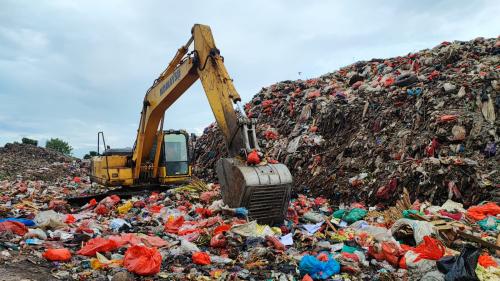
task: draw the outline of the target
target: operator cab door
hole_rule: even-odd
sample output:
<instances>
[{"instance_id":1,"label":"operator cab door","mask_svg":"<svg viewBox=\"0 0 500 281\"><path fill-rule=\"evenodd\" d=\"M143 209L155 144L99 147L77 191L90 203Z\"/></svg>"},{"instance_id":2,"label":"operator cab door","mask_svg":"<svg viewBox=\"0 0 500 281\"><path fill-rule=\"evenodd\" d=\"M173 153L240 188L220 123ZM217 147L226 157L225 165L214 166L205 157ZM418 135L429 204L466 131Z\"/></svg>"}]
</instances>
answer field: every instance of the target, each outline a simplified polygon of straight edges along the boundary
<instances>
[{"instance_id":1,"label":"operator cab door","mask_svg":"<svg viewBox=\"0 0 500 281\"><path fill-rule=\"evenodd\" d=\"M189 175L188 144L188 139L186 135L181 133L178 134L174 133L167 133L164 137L164 150L165 156L166 176L172 176Z\"/></svg>"}]
</instances>

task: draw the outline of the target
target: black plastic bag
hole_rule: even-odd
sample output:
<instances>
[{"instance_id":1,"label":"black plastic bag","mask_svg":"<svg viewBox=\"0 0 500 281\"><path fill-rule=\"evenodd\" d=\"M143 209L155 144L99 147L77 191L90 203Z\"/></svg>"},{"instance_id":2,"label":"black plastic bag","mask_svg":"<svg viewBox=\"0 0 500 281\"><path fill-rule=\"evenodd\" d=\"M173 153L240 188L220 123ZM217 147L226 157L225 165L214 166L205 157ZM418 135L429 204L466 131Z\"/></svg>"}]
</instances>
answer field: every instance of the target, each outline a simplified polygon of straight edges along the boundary
<instances>
[{"instance_id":1,"label":"black plastic bag","mask_svg":"<svg viewBox=\"0 0 500 281\"><path fill-rule=\"evenodd\" d=\"M476 275L475 270L477 266L478 259L481 252L479 249L471 245L465 245L461 252L459 256L449 257L444 257L437 262L437 266L440 272L445 273L445 281L474 281L479 280Z\"/></svg>"}]
</instances>

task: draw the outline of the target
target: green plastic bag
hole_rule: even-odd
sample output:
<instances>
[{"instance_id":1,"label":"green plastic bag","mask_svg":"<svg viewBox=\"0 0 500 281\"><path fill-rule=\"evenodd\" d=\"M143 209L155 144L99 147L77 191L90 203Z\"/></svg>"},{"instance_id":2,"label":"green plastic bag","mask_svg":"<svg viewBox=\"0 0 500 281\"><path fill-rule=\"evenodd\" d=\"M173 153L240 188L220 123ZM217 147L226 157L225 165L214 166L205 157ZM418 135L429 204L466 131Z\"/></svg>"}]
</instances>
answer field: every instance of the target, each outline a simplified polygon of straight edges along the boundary
<instances>
[{"instance_id":1,"label":"green plastic bag","mask_svg":"<svg viewBox=\"0 0 500 281\"><path fill-rule=\"evenodd\" d=\"M365 209L355 208L354 208L345 216L344 216L343 220L349 223L352 223L357 221L361 219L365 216L366 216L367 212Z\"/></svg>"},{"instance_id":2,"label":"green plastic bag","mask_svg":"<svg viewBox=\"0 0 500 281\"><path fill-rule=\"evenodd\" d=\"M358 248L345 245L344 244L341 250L341 252L354 253L357 249L359 252L359 249Z\"/></svg>"},{"instance_id":3,"label":"green plastic bag","mask_svg":"<svg viewBox=\"0 0 500 281\"><path fill-rule=\"evenodd\" d=\"M336 218L340 219L344 216L345 212L345 209L340 209L338 210L333 213L333 217Z\"/></svg>"},{"instance_id":4,"label":"green plastic bag","mask_svg":"<svg viewBox=\"0 0 500 281\"><path fill-rule=\"evenodd\" d=\"M420 215L422 216L426 214L423 214L423 213L416 210L404 210L403 212L403 216L404 218L413 219L409 216L414 215Z\"/></svg>"}]
</instances>

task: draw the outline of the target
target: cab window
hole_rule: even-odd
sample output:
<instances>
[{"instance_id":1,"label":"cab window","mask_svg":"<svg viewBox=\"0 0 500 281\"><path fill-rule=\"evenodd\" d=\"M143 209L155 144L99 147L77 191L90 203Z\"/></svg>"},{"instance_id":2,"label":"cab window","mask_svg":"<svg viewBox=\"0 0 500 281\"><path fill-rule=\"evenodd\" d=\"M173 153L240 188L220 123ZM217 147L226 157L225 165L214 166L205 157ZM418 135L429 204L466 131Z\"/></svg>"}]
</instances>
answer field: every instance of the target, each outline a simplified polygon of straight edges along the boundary
<instances>
[{"instance_id":1,"label":"cab window","mask_svg":"<svg viewBox=\"0 0 500 281\"><path fill-rule=\"evenodd\" d=\"M170 134L165 136L164 140L165 142L165 155L167 174L168 176L183 175L188 174L188 158L187 143L185 135L181 134Z\"/></svg>"}]
</instances>

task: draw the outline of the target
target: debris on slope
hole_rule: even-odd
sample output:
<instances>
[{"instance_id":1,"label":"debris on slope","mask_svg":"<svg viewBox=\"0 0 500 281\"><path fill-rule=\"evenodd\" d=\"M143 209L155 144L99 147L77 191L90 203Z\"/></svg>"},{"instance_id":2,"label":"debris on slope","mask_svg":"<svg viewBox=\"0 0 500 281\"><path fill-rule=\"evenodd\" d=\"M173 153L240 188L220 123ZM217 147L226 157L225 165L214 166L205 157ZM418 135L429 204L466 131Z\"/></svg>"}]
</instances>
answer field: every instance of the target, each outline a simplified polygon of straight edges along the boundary
<instances>
[{"instance_id":1,"label":"debris on slope","mask_svg":"<svg viewBox=\"0 0 500 281\"><path fill-rule=\"evenodd\" d=\"M295 191L306 194L321 195L338 202L358 201L391 203L405 186L413 199L430 199L434 204L443 204L448 198L470 205L489 198L499 184L499 156L497 149L499 138L498 117L500 105L500 40L478 38L468 42L445 42L433 48L399 57L358 62L315 79L281 82L262 89L245 107L248 115L259 119L259 136L270 160L277 160L287 165L294 176ZM195 170L200 177L214 179L214 163L226 153L217 126L211 125L197 143L199 153Z\"/></svg>"},{"instance_id":2,"label":"debris on slope","mask_svg":"<svg viewBox=\"0 0 500 281\"><path fill-rule=\"evenodd\" d=\"M11 143L7 143L4 147L0 147L0 179L14 179L18 177L33 180L44 180L48 181L69 175L76 169L75 162L78 159L67 156L56 151L27 144Z\"/></svg>"}]
</instances>

